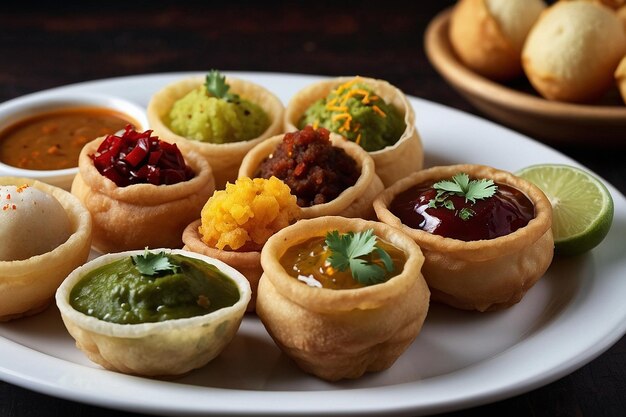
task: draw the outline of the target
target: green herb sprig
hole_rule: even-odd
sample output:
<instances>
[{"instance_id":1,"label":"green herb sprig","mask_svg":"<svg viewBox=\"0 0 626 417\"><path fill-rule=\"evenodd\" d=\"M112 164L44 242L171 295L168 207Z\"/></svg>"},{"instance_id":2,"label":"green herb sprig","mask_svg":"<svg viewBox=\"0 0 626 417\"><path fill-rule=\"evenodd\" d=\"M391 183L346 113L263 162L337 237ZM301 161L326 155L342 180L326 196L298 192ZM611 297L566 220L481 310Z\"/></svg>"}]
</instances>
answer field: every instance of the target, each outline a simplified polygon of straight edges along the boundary
<instances>
[{"instance_id":1,"label":"green herb sprig","mask_svg":"<svg viewBox=\"0 0 626 417\"><path fill-rule=\"evenodd\" d=\"M434 184L433 187L437 192L435 198L430 200L428 206L433 209L439 205L451 210L455 210L454 204L447 197L454 195L464 197L466 202L474 203L478 200L486 199L494 195L497 191L497 187L492 180L482 179L474 180L470 180L468 175L464 173L458 173L452 177L452 180L443 180ZM471 208L464 208L459 211L458 216L463 220L467 220L472 217L475 213Z\"/></svg>"},{"instance_id":2,"label":"green herb sprig","mask_svg":"<svg viewBox=\"0 0 626 417\"><path fill-rule=\"evenodd\" d=\"M175 273L180 270L180 266L172 263L165 253L162 251L158 253L154 253L145 248L143 255L135 255L131 256L132 261L136 268L142 275L153 276L162 273Z\"/></svg>"},{"instance_id":3,"label":"green herb sprig","mask_svg":"<svg viewBox=\"0 0 626 417\"><path fill-rule=\"evenodd\" d=\"M349 268L353 278L360 283L366 285L372 285L386 281L385 276L385 269L389 272L393 271L394 267L392 259L386 251L378 246L376 237L373 233L373 228L362 232L350 232L341 234L336 230L327 233L325 242L331 252L328 260L331 266L340 271L344 271ZM368 255L375 252L384 265L384 269L375 263L370 262L361 258Z\"/></svg>"},{"instance_id":4,"label":"green herb sprig","mask_svg":"<svg viewBox=\"0 0 626 417\"><path fill-rule=\"evenodd\" d=\"M229 93L230 86L226 82L226 77L222 75L218 70L212 69L207 75L205 81L205 87L208 93L215 97L223 99L230 101L235 101L239 99L239 96L235 94Z\"/></svg>"}]
</instances>

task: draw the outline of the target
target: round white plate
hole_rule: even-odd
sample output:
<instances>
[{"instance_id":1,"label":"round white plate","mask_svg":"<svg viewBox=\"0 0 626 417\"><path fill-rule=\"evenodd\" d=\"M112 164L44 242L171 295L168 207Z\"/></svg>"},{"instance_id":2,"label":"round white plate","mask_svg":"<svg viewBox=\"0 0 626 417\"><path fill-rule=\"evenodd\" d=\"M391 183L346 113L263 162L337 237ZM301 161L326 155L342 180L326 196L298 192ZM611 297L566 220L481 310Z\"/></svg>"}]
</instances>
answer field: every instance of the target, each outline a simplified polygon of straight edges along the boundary
<instances>
[{"instance_id":1,"label":"round white plate","mask_svg":"<svg viewBox=\"0 0 626 417\"><path fill-rule=\"evenodd\" d=\"M197 415L286 415L341 414L364 415L396 414L414 415L448 411L503 399L544 385L577 369L605 351L626 332L626 279L626 258L623 251L626 233L626 199L609 185L615 204L615 217L612 229L603 243L589 254L571 259L556 259L547 273L519 304L505 311L483 314L459 311L437 305L432 306L420 335L391 369L352 381L328 383L304 374L279 351L255 316L246 317L236 338L223 354L205 367L175 381L162 381L129 376L104 370L88 361L65 330L55 306L37 316L0 325L0 377L8 382L51 395L88 403L132 411L158 414ZM417 126L424 144L427 166L465 162L485 164L513 171L531 164L552 162L580 165L556 151L502 127L438 104L411 97L417 116ZM128 77L83 83L38 93L38 97L79 91L116 95L146 106L152 94L167 84L188 75L179 73ZM233 75L262 84L274 92L286 103L297 90L321 78L281 74L237 73Z\"/></svg>"}]
</instances>

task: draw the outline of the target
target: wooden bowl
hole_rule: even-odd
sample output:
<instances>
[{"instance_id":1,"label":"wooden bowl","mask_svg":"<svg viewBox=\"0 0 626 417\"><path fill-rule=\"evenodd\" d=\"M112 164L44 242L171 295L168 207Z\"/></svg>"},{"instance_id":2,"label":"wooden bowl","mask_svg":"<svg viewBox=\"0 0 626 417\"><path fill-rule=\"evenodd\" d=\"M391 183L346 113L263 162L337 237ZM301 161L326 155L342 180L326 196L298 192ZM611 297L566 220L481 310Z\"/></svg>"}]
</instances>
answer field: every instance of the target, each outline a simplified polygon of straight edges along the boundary
<instances>
[{"instance_id":1,"label":"wooden bowl","mask_svg":"<svg viewBox=\"0 0 626 417\"><path fill-rule=\"evenodd\" d=\"M626 128L626 108L616 91L611 91L601 104L593 105L573 104L546 100L534 93L522 91L526 89L532 90L526 80L517 80L514 88L494 82L475 73L460 62L451 45L448 35L449 23L452 9L447 9L435 17L429 25L425 34L425 51L431 63L447 82L482 112L496 120L515 129L544 141L567 143L589 143L605 145L624 144Z\"/></svg>"}]
</instances>

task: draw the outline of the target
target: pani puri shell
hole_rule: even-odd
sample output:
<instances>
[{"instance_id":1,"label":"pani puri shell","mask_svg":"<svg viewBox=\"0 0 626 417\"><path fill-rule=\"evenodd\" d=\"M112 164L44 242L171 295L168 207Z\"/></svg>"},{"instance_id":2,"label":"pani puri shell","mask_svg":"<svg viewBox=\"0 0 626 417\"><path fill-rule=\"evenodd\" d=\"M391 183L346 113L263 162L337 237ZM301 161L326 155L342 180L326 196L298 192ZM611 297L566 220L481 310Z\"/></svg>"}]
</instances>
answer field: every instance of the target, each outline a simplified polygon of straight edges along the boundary
<instances>
[{"instance_id":1,"label":"pani puri shell","mask_svg":"<svg viewBox=\"0 0 626 417\"><path fill-rule=\"evenodd\" d=\"M570 102L585 102L601 97L614 82L613 74L619 62L626 53L626 33L617 15L610 9L599 4L581 1L555 3L543 13L529 34L522 53L522 63L527 77L536 90L547 99Z\"/></svg>"},{"instance_id":2,"label":"pani puri shell","mask_svg":"<svg viewBox=\"0 0 626 417\"><path fill-rule=\"evenodd\" d=\"M481 165L454 165L435 167L416 173L397 183L379 195L373 203L378 217L381 221L402 231L415 240L421 248L426 259L422 270L432 294L432 299L459 309L485 311L497 310L509 307L520 301L524 295L544 274L552 261L554 246L552 231L552 207L544 193L534 185L508 172ZM534 205L535 217L525 226L510 234L489 240L465 241L444 237L404 225L399 218L387 208L398 194L416 185L427 184L450 178L459 172L463 172L474 178L491 179L495 182L511 186L523 193Z\"/></svg>"},{"instance_id":3,"label":"pani puri shell","mask_svg":"<svg viewBox=\"0 0 626 417\"><path fill-rule=\"evenodd\" d=\"M397 230L378 222L330 216L301 221L280 231L267 242L262 251L261 258L264 272L259 283L257 303L257 313L269 333L281 350L303 370L320 378L333 381L345 378L358 378L366 372L380 371L389 368L414 340L420 331L429 306L429 291L420 271L424 258L418 246L409 238ZM386 282L357 289L341 290L311 287L288 275L279 261L288 248L316 236L324 236L328 231L337 230L341 232L368 230L373 228L375 234L403 251L407 257L404 270Z\"/></svg>"},{"instance_id":4,"label":"pani puri shell","mask_svg":"<svg viewBox=\"0 0 626 417\"><path fill-rule=\"evenodd\" d=\"M364 77L359 77L360 81L367 85L388 104L392 105L400 112L407 128L395 144L373 152L368 152L375 163L376 173L386 187L399 179L422 168L424 157L422 143L415 125L415 113L408 99L401 90L385 81ZM286 108L284 116L284 131L293 131L298 130L299 121L305 112L314 102L327 96L335 88L353 79L355 77L340 77L333 79L317 82L306 87L297 92L291 99Z\"/></svg>"},{"instance_id":5,"label":"pani puri shell","mask_svg":"<svg viewBox=\"0 0 626 417\"><path fill-rule=\"evenodd\" d=\"M626 104L626 55L620 62L615 72L615 78L622 97Z\"/></svg>"},{"instance_id":6,"label":"pani puri shell","mask_svg":"<svg viewBox=\"0 0 626 417\"><path fill-rule=\"evenodd\" d=\"M252 292L251 299L247 307L247 312L255 312L258 283L263 271L261 265L261 251L242 251L222 250L209 246L203 241L198 229L201 223L200 218L187 226L183 232L182 239L184 244L183 249L217 259L231 266L244 275L249 282Z\"/></svg>"},{"instance_id":7,"label":"pani puri shell","mask_svg":"<svg viewBox=\"0 0 626 417\"><path fill-rule=\"evenodd\" d=\"M85 353L90 360L109 370L130 374L154 377L177 376L203 366L217 356L230 343L238 329L244 314L250 295L250 289L247 280L237 271L221 262L202 255L180 250L158 249L160 251L196 258L213 265L233 280L239 289L240 299L232 306L223 308L205 315L159 322L135 324L120 324L104 321L77 311L70 304L69 299L72 288L87 274L97 268L127 256L143 254L143 250L104 255L74 270L63 282L56 293L56 302L67 330L76 341L77 347Z\"/></svg>"},{"instance_id":8,"label":"pani puri shell","mask_svg":"<svg viewBox=\"0 0 626 417\"><path fill-rule=\"evenodd\" d=\"M474 71L488 78L495 80L504 80L511 79L522 74L521 53L524 42L530 29L546 6L542 0L460 0L454 8L451 17L449 31L450 42L457 55L465 65Z\"/></svg>"},{"instance_id":9,"label":"pani puri shell","mask_svg":"<svg viewBox=\"0 0 626 417\"><path fill-rule=\"evenodd\" d=\"M626 5L619 8L616 13L618 18L619 18L622 23L624 27L625 32L626 30Z\"/></svg>"},{"instance_id":10,"label":"pani puri shell","mask_svg":"<svg viewBox=\"0 0 626 417\"><path fill-rule=\"evenodd\" d=\"M322 216L337 215L348 217L373 218L374 214L372 203L377 194L383 190L384 186L375 169L375 163L371 155L356 144L332 132L330 138L332 145L342 149L355 160L362 173L354 185L346 189L334 199L326 203L300 208L300 218L313 218ZM238 173L239 177L247 177L254 178L262 161L272 154L278 145L283 141L284 133L270 138L257 145L244 157Z\"/></svg>"},{"instance_id":11,"label":"pani puri shell","mask_svg":"<svg viewBox=\"0 0 626 417\"><path fill-rule=\"evenodd\" d=\"M622 7L626 4L626 0L593 0L595 1L605 5L606 6L616 10Z\"/></svg>"},{"instance_id":12,"label":"pani puri shell","mask_svg":"<svg viewBox=\"0 0 626 417\"><path fill-rule=\"evenodd\" d=\"M227 181L236 181L240 163L244 156L251 148L265 139L280 132L282 128L284 107L281 101L270 91L252 82L231 77L226 77L226 81L230 86L230 91L260 106L266 113L270 122L269 126L259 137L245 141L217 144L188 139L176 134L162 121L169 113L174 103L191 91L204 84L205 80L204 76L197 76L180 80L168 85L153 95L146 110L150 126L158 136L167 141L178 145L182 149L190 149L196 151L206 159L213 169L216 187L221 190Z\"/></svg>"},{"instance_id":13,"label":"pani puri shell","mask_svg":"<svg viewBox=\"0 0 626 417\"><path fill-rule=\"evenodd\" d=\"M79 170L72 184L71 191L85 206L93 217L93 247L104 253L137 249L162 247L177 248L182 247L181 233L189 223L199 217L202 207L215 188L211 167L206 160L194 151L187 149L180 149L186 163L191 167L195 174L192 179L171 185L135 184L120 188L112 181L100 174L89 155L95 153L104 138L99 138L84 146L79 156Z\"/></svg>"},{"instance_id":14,"label":"pani puri shell","mask_svg":"<svg viewBox=\"0 0 626 417\"><path fill-rule=\"evenodd\" d=\"M63 189L30 179L11 177L0 177L0 185L11 185L20 186L26 184L50 195L57 199L64 209L69 219L71 227L71 234L66 241L51 251L20 261L0 261L0 321L6 321L35 314L45 309L52 301L56 289L69 273L87 260L91 247L92 224L90 214L82 205L78 199Z\"/></svg>"},{"instance_id":15,"label":"pani puri shell","mask_svg":"<svg viewBox=\"0 0 626 417\"><path fill-rule=\"evenodd\" d=\"M616 10L618 9L626 3L626 0L558 0L561 1L586 1L604 5L605 6L612 9Z\"/></svg>"}]
</instances>

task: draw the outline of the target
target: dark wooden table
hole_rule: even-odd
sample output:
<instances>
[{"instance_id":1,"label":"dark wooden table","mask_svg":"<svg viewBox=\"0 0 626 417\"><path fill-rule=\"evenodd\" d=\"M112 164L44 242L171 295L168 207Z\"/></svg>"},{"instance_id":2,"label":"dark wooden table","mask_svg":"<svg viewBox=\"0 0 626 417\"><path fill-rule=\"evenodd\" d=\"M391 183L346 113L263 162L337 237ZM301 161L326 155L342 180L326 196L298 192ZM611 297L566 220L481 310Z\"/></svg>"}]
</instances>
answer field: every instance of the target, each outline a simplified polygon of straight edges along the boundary
<instances>
[{"instance_id":1,"label":"dark wooden table","mask_svg":"<svg viewBox=\"0 0 626 417\"><path fill-rule=\"evenodd\" d=\"M423 50L423 33L432 16L454 2L442 0L410 4L374 1L346 2L318 1L314 4L290 2L178 2L152 1L126 2L68 2L44 4L25 2L14 2L0 6L0 102L43 89L89 80L134 74L211 69L284 72L326 75L345 75L358 74L385 79L410 94L480 115L475 109L447 85L428 63ZM589 364L561 379L534 391L492 404L448 414L452 416L626 416L626 338L622 338L617 344ZM0 381L0 417L51 416L131 416L136 415L53 398ZM625 146L607 149L589 137L589 146L554 144L555 148L579 161L617 187L622 194L626 192Z\"/></svg>"}]
</instances>

